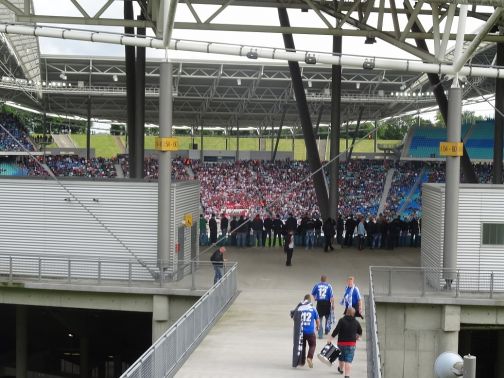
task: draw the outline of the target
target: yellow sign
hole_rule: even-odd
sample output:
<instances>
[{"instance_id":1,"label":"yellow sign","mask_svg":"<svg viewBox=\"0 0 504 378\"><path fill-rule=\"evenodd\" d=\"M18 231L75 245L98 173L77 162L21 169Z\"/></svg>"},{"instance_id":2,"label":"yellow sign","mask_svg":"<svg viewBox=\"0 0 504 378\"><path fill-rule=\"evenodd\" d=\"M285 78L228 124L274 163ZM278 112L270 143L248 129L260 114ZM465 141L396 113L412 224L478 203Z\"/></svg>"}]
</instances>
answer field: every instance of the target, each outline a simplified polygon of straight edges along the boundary
<instances>
[{"instance_id":1,"label":"yellow sign","mask_svg":"<svg viewBox=\"0 0 504 378\"><path fill-rule=\"evenodd\" d=\"M193 222L192 215L191 213L188 213L184 215L184 223L186 227L192 227Z\"/></svg>"},{"instance_id":2,"label":"yellow sign","mask_svg":"<svg viewBox=\"0 0 504 378\"><path fill-rule=\"evenodd\" d=\"M463 156L463 143L461 142L441 142L440 145L440 155L443 156Z\"/></svg>"},{"instance_id":3,"label":"yellow sign","mask_svg":"<svg viewBox=\"0 0 504 378\"><path fill-rule=\"evenodd\" d=\"M166 137L162 138L158 136L155 140L155 149L161 151L178 151L179 149L179 143L177 138L171 137Z\"/></svg>"}]
</instances>

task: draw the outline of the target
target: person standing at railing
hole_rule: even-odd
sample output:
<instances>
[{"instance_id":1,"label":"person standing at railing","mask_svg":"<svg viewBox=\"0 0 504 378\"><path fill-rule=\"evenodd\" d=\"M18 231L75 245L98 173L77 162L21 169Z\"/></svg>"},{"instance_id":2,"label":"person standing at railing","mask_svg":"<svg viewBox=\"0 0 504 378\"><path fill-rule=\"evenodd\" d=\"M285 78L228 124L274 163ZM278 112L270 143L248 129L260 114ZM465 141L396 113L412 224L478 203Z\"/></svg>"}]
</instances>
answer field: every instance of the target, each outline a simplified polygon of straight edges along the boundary
<instances>
[{"instance_id":1,"label":"person standing at railing","mask_svg":"<svg viewBox=\"0 0 504 378\"><path fill-rule=\"evenodd\" d=\"M226 251L226 247L222 246L218 249L211 255L210 260L211 261L214 268L215 273L214 278L214 284L222 278L223 274L223 273L224 262L228 260L224 259L224 254Z\"/></svg>"},{"instance_id":2,"label":"person standing at railing","mask_svg":"<svg viewBox=\"0 0 504 378\"><path fill-rule=\"evenodd\" d=\"M340 374L344 374L344 378L350 378L351 366L354 357L356 346L356 342L362 335L362 329L360 323L355 318L356 313L354 307L348 307L345 312L345 314L338 322L336 327L328 339L326 343L331 344L334 338L338 335L338 340L337 345L341 352L339 359L339 365L337 369Z\"/></svg>"},{"instance_id":3,"label":"person standing at railing","mask_svg":"<svg viewBox=\"0 0 504 378\"><path fill-rule=\"evenodd\" d=\"M352 275L347 278L347 285L344 292L343 297L340 302L340 304L345 306L344 315L349 307L353 307L356 312L355 316L363 319L362 310L362 298L360 292L358 288L355 284L355 279Z\"/></svg>"}]
</instances>

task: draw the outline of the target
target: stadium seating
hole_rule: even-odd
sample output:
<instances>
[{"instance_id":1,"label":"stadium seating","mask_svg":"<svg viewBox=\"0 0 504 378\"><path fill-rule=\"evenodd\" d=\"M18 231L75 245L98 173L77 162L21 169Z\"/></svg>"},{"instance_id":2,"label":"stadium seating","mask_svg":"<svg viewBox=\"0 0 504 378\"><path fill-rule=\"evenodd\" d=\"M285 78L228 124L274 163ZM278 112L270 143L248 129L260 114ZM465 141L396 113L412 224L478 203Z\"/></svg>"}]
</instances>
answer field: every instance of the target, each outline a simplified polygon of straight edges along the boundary
<instances>
[{"instance_id":1,"label":"stadium seating","mask_svg":"<svg viewBox=\"0 0 504 378\"><path fill-rule=\"evenodd\" d=\"M494 121L484 120L486 121L477 121L472 127L466 124L462 125L462 137L469 133L465 143L466 148L471 159L480 160L489 159L493 159L493 143ZM409 148L405 155L409 157L422 159L429 158L439 158L439 143L447 140L446 128L430 127L415 127L410 130L413 134Z\"/></svg>"}]
</instances>

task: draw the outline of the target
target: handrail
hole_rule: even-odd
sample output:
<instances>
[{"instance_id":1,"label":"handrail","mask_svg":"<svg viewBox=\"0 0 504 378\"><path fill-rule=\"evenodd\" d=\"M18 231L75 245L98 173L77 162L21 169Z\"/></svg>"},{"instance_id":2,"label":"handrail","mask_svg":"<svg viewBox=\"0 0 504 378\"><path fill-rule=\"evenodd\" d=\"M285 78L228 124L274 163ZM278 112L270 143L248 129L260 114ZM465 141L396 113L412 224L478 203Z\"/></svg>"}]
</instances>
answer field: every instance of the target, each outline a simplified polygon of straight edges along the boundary
<instances>
[{"instance_id":1,"label":"handrail","mask_svg":"<svg viewBox=\"0 0 504 378\"><path fill-rule=\"evenodd\" d=\"M163 287L173 281L179 281L191 273L192 280L187 286L192 290L196 290L195 279L196 268L204 267L211 268L211 261L182 261L171 270L165 271L156 259L142 259L142 264L135 259L120 258L116 259L110 258L98 258L74 256L48 255L6 255L0 254L0 282L6 282L10 284L28 282L33 282L68 285L131 286ZM205 290L209 287L205 285Z\"/></svg>"},{"instance_id":2,"label":"handrail","mask_svg":"<svg viewBox=\"0 0 504 378\"><path fill-rule=\"evenodd\" d=\"M442 297L470 297L476 295L481 299L490 299L497 298L502 299L504 296L504 270L459 269L447 269L431 267L395 267L373 266L369 268L370 270L370 276L373 280L373 293L375 298L378 296L426 296L427 294ZM443 278L446 271L454 273L456 278L452 282L448 282Z\"/></svg>"},{"instance_id":3,"label":"handrail","mask_svg":"<svg viewBox=\"0 0 504 378\"><path fill-rule=\"evenodd\" d=\"M372 272L370 267L369 272L369 306L370 326L371 332L372 358L373 363L372 376L374 378L382 378L381 369L381 359L379 342L378 335L378 330L376 312L376 308L374 296L374 292Z\"/></svg>"},{"instance_id":4,"label":"handrail","mask_svg":"<svg viewBox=\"0 0 504 378\"><path fill-rule=\"evenodd\" d=\"M122 374L121 378L173 377L190 353L199 342L237 293L237 262L233 264L219 281L215 284L180 318L141 356Z\"/></svg>"}]
</instances>

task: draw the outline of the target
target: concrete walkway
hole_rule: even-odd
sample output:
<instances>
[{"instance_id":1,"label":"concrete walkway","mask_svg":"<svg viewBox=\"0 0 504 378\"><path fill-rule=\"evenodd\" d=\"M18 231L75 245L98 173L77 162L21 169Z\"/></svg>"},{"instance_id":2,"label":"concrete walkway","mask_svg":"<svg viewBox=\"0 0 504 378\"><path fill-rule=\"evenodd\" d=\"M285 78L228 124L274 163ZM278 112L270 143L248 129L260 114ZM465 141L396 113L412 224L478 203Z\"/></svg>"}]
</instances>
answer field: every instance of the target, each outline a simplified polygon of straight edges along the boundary
<instances>
[{"instance_id":1,"label":"concrete walkway","mask_svg":"<svg viewBox=\"0 0 504 378\"><path fill-rule=\"evenodd\" d=\"M368 267L372 265L418 266L420 262L419 249L402 249L393 251L375 250L338 249L326 254L320 249L309 251L299 248L294 250L293 267L286 267L284 254L282 248L269 248L261 249L253 248L240 250L228 248L227 259L239 262L239 296L181 368L175 377L292 377L301 376L333 377L337 374L336 367L330 368L323 364L315 357L313 370L307 367L291 368L292 335L293 331L289 312L318 281L322 273L327 274L339 302L348 275L355 275L357 284L363 294L367 294L369 289ZM358 342L352 377L367 377L366 346L364 335L363 341ZM326 340L318 340L316 353L320 352ZM342 313L343 308L337 304L336 313ZM366 326L361 321L364 332Z\"/></svg>"}]
</instances>

